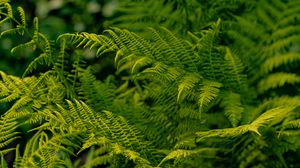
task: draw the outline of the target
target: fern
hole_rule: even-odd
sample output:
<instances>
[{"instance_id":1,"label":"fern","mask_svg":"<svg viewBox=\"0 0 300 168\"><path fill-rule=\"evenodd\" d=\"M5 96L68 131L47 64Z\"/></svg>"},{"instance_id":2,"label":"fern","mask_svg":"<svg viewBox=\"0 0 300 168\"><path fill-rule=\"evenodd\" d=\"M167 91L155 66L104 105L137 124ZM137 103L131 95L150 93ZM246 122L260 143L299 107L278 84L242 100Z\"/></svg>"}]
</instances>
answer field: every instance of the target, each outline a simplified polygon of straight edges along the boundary
<instances>
[{"instance_id":1,"label":"fern","mask_svg":"<svg viewBox=\"0 0 300 168\"><path fill-rule=\"evenodd\" d=\"M148 34L144 32L147 27L152 27L157 28L163 26L175 32L186 35L188 31L194 32L208 25L213 22L219 18L226 19L226 20L231 18L231 13L241 12L241 10L244 6L251 8L252 2L241 0L236 0L230 1L224 0L220 0L212 2L205 2L193 0L185 1L187 0L168 0L160 2L152 0L147 1L141 0L125 0L118 3L115 13L109 20L104 22L106 28L107 27L112 26L127 29L136 32L141 32L146 35Z\"/></svg>"},{"instance_id":2,"label":"fern","mask_svg":"<svg viewBox=\"0 0 300 168\"><path fill-rule=\"evenodd\" d=\"M204 110L208 104L209 105L218 95L219 91L219 89L222 85L222 84L215 82L209 82L209 81L204 83L202 88L201 89L198 102L199 106L199 108L200 112L204 111Z\"/></svg>"},{"instance_id":3,"label":"fern","mask_svg":"<svg viewBox=\"0 0 300 168\"><path fill-rule=\"evenodd\" d=\"M286 21L287 17L294 17L298 8L295 6L291 6L292 0L285 3L282 1L274 1L274 5L269 5L268 1L267 0L261 1L253 13L257 15L257 21L252 18L253 14L249 14L243 18L237 16L237 26L242 27L247 27L247 34L243 31L229 31L229 34L235 34L236 39L252 49L248 53L252 55L253 61L249 66L254 71L261 73L252 74L252 81L258 83L258 87L259 93L266 93L269 89L274 88L281 87L285 84L293 84L297 83L297 75L291 71L287 72L285 66L292 69L297 60L297 51L294 51L292 48L297 46L299 39L292 32L298 32L298 23L292 20ZM263 78L268 75L267 79ZM254 42L258 40L258 44ZM240 40L238 39L247 39L245 40ZM258 62L255 65L254 62Z\"/></svg>"},{"instance_id":4,"label":"fern","mask_svg":"<svg viewBox=\"0 0 300 168\"><path fill-rule=\"evenodd\" d=\"M103 82L96 81L96 80L95 76L91 73L90 67L79 74L80 80L81 82L79 94L83 95L82 96L82 99L86 100L86 102L90 104L93 108L94 109L98 111L107 110L112 110L113 99L116 97L115 92L116 87L114 85L108 78L107 81Z\"/></svg>"},{"instance_id":5,"label":"fern","mask_svg":"<svg viewBox=\"0 0 300 168\"><path fill-rule=\"evenodd\" d=\"M153 27L164 24L163 25L169 28L176 26L176 30L182 33L186 33L186 30L190 30L194 28L192 22L200 22L201 16L201 7L197 1L167 1L163 2L151 1L145 1L141 0L137 1L126 0L119 3L119 4L116 10L116 14L122 14L122 16L118 16L109 21L105 22L105 25L110 25L128 29L136 31L144 31L146 27ZM198 11L198 13L190 12L192 11ZM159 11L154 9L161 9ZM180 18L177 16L181 16Z\"/></svg>"},{"instance_id":6,"label":"fern","mask_svg":"<svg viewBox=\"0 0 300 168\"><path fill-rule=\"evenodd\" d=\"M205 126L201 126L210 114L202 114L204 111L208 113L213 112L212 108L218 106L223 97L228 98L223 93L227 91L237 91L236 96L246 91L246 77L243 73L243 66L241 62L230 50L218 45L218 41L220 21L211 25L210 29L194 34L190 33L191 39L183 40L177 37L168 30L164 28L156 30L150 28L153 38L143 37L134 33L116 28L106 31L107 35L97 35L84 33L80 34L67 34L60 37L60 39L65 39L72 42L74 46L96 48L97 52L104 55L108 52L115 52L115 62L118 69L118 74L123 71L132 75L128 77L136 85L123 94L118 97L125 98L134 108L131 111L123 107L118 113L129 118L145 133L147 138L155 142L156 147L170 147L186 135L190 135L197 130L210 127L210 125ZM240 120L242 120L241 104L237 104L234 110L238 109L238 113L228 108L235 99L233 99L221 105L229 110L225 112L234 127L238 126ZM256 127L241 126L246 134L251 128L255 131ZM180 163L189 165L192 161L188 159ZM231 130L240 132L240 126ZM194 164L199 165L204 164L200 161ZM124 87L129 88L126 82L122 88ZM143 104L143 100L146 100L146 105ZM148 107L147 101L151 102ZM195 149L191 149L192 154Z\"/></svg>"},{"instance_id":7,"label":"fern","mask_svg":"<svg viewBox=\"0 0 300 168\"><path fill-rule=\"evenodd\" d=\"M0 2L1 25L11 21L13 27L3 31L1 37L12 34L19 36L28 36L29 40L10 49L15 55L30 47L37 56L29 65L22 78L10 75L0 71L0 103L4 103L7 107L1 114L0 125L0 161L2 167L41 167L197 167L281 167L298 166L297 159L300 145L299 136L299 121L298 72L294 71L298 68L298 20L299 1L267 0L248 2L241 0L220 0L212 2L179 0L158 2L152 1L127 1L121 1L116 12L122 16L114 16L105 24L118 26L106 30L100 34L84 32L61 34L54 43L40 31L38 18L33 19L33 25L29 23L22 8L15 8L5 1ZM85 58L85 54L89 49L95 56L92 61ZM284 88L293 87L293 93ZM114 64L114 67L104 68ZM241 7L242 12L236 11ZM145 27L149 22L150 28Z\"/></svg>"},{"instance_id":8,"label":"fern","mask_svg":"<svg viewBox=\"0 0 300 168\"><path fill-rule=\"evenodd\" d=\"M299 79L298 75L291 73L286 73L280 72L282 73L274 73L266 77L266 79L261 80L258 85L258 92L261 93L262 93L270 89L274 89L275 88L284 86L286 84L290 84L292 85L299 82L300 78Z\"/></svg>"},{"instance_id":9,"label":"fern","mask_svg":"<svg viewBox=\"0 0 300 168\"><path fill-rule=\"evenodd\" d=\"M178 86L178 90L177 101L181 101L180 102L187 96L188 96L189 92L192 90L202 77L197 75L198 74L192 74L189 76L185 76L182 80Z\"/></svg>"},{"instance_id":10,"label":"fern","mask_svg":"<svg viewBox=\"0 0 300 168\"><path fill-rule=\"evenodd\" d=\"M224 99L221 104L224 108L225 114L230 121L231 125L234 127L238 126L240 121L241 121L243 112L244 112L244 109L241 103L241 100L240 95L232 92L228 92L230 93L226 93L223 99Z\"/></svg>"},{"instance_id":11,"label":"fern","mask_svg":"<svg viewBox=\"0 0 300 168\"><path fill-rule=\"evenodd\" d=\"M134 33L128 31L115 28L112 30L107 30L108 36L89 34L85 33L81 34L67 34L60 37L60 39L65 39L72 42L76 47L99 47L98 52L102 53L100 50L116 51L115 61L118 68L118 72L124 71L131 72L134 77L133 79L137 85L140 80L151 79L159 79L159 81L149 83L144 86L150 94L149 98L155 101L158 106L152 108L153 114L145 114L145 117L153 116L152 120L157 124L157 129L164 127L167 129L172 125L176 125L181 120L180 117L169 117L171 112L175 110L176 103L172 102L176 99L179 104L179 108L184 114L183 108L187 111L194 111L198 107L192 106L185 106L186 102L191 101L198 102L199 114L212 103L218 95L219 89L222 85L222 83L206 80L201 75L197 75L196 72L205 73L209 71L209 69L213 69L217 75L227 78L226 74L222 72L223 68L214 69L215 65L212 61L211 64L203 64L207 69L207 71L200 71L201 63L208 59L216 59L208 57L216 57L221 64L226 64L226 58L221 56L222 52L217 50L215 39L212 39L211 43L207 44L206 39L214 38L217 34L219 22L213 25L214 29L207 30L204 37L196 37L196 44L189 43L177 37L167 29L163 28L158 30L150 29L150 31L153 35L153 39L148 40ZM203 55L203 60L199 57L195 55L193 49L194 45L203 45L203 50L215 50L213 54L208 51L207 55ZM170 140L175 142L172 137L180 134L190 127L194 129L193 126L184 126L184 124L178 124L179 131L172 130L168 130L169 134ZM155 89L152 97L152 88L157 87L157 83L163 87ZM149 130L145 129L151 134L158 131ZM161 111L166 111L165 114L156 115ZM234 75L239 75L240 71L236 71ZM177 98L171 95L176 92ZM198 52L202 54L202 47ZM192 90L194 93L190 94ZM159 136L157 135L152 138ZM200 115L192 114L198 116ZM176 133L176 135L171 134Z\"/></svg>"},{"instance_id":12,"label":"fern","mask_svg":"<svg viewBox=\"0 0 300 168\"><path fill-rule=\"evenodd\" d=\"M1 147L7 146L18 137L15 131L19 124L11 119L18 118L22 119L24 124L38 124L36 128L30 130L37 131L27 144L23 156L19 160L17 164L21 167L44 167L47 165L63 165L63 158L59 155L75 155L75 150L79 150L82 141L83 146L82 150L91 146L89 136L95 136L98 138L102 137L110 139L111 144L113 148L118 146L117 143L125 147L117 147L122 148L123 152L117 152L113 149L109 151L116 155L131 156L128 158L136 161L136 164L150 164L150 162L140 158L138 154L128 149L137 150L144 156L149 156L148 150L151 148L145 148L147 142L142 140L137 130L128 124L125 119L121 117L117 118L110 112L96 113L85 104L78 101L73 102L67 101L68 109L56 103L63 103L63 99L58 99L54 96L61 96L61 94L56 95L54 89L39 96L47 98L43 104L35 104L34 100L27 96L34 88L37 93L43 91L36 88L44 85L43 80L46 80L49 86L51 79L46 78L40 79L33 78L32 80L40 80L40 84L35 81L36 84L25 87L25 91L20 90L21 98L11 107L6 116L11 117L2 122L1 130L2 129ZM7 85L9 77L2 73L2 78L4 78ZM24 86L23 80L19 80L19 84ZM31 81L25 77L24 82ZM54 82L54 87L60 85ZM64 91L56 89L58 93ZM88 142L83 141L86 137ZM52 154L57 152L57 156ZM49 99L52 95L53 100ZM6 93L5 96L11 96ZM44 101L40 99L42 103Z\"/></svg>"},{"instance_id":13,"label":"fern","mask_svg":"<svg viewBox=\"0 0 300 168\"><path fill-rule=\"evenodd\" d=\"M261 135L258 130L260 127L265 126L271 123L271 121L275 121L277 122L285 118L285 115L291 112L295 107L279 107L277 108L271 109L267 111L254 120L252 123L233 128L229 128L216 130L213 130L205 132L199 132L195 134L200 137L198 141L199 141L205 138L218 136L221 137L233 137L241 135L249 131L253 131L259 135Z\"/></svg>"},{"instance_id":14,"label":"fern","mask_svg":"<svg viewBox=\"0 0 300 168\"><path fill-rule=\"evenodd\" d=\"M169 160L174 159L178 161L181 159L187 158L192 156L195 155L202 155L199 157L208 157L210 155L214 155L217 151L217 149L211 148L200 148L202 149L187 150L179 149L172 151L160 162L158 166L162 165L165 162ZM175 164L174 166L176 166ZM208 156L205 156L206 155Z\"/></svg>"}]
</instances>

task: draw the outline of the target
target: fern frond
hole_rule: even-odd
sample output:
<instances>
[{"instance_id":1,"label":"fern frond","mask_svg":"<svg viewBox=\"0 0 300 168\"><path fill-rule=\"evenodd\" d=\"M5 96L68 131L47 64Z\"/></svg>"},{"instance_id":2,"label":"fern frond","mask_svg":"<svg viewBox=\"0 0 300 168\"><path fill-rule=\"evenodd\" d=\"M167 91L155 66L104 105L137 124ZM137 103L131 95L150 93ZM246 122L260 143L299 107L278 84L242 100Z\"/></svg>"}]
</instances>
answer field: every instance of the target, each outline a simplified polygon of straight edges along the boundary
<instances>
[{"instance_id":1,"label":"fern frond","mask_svg":"<svg viewBox=\"0 0 300 168\"><path fill-rule=\"evenodd\" d=\"M298 75L291 73L277 72L279 73L274 73L266 77L266 79L261 80L258 85L258 92L261 93L262 93L268 90L283 86L286 84L294 84L300 82L300 77L298 77Z\"/></svg>"},{"instance_id":2,"label":"fern frond","mask_svg":"<svg viewBox=\"0 0 300 168\"><path fill-rule=\"evenodd\" d=\"M101 146L101 148L106 148L110 146L111 144L110 140L105 137L95 137L95 135L93 134L91 134L82 146L82 148L77 152L79 153L86 149L87 149L95 145ZM102 153L103 152L99 153L102 154Z\"/></svg>"},{"instance_id":3,"label":"fern frond","mask_svg":"<svg viewBox=\"0 0 300 168\"><path fill-rule=\"evenodd\" d=\"M175 150L170 152L164 159L162 159L158 166L159 167L165 162L173 159L177 161L181 159L183 159L187 157L193 157L195 155L200 155L200 157L205 157L205 155L215 155L218 150L219 149L213 148L200 148L198 149L189 150L179 149Z\"/></svg>"},{"instance_id":4,"label":"fern frond","mask_svg":"<svg viewBox=\"0 0 300 168\"><path fill-rule=\"evenodd\" d=\"M238 160L240 161L239 166L242 167L246 167L250 165L251 165L251 163L256 161L256 159L263 160L267 159L267 157L260 149L259 151L259 146L261 149L261 144L257 144L256 143L252 144L249 144L242 152L240 156L238 156Z\"/></svg>"},{"instance_id":5,"label":"fern frond","mask_svg":"<svg viewBox=\"0 0 300 168\"><path fill-rule=\"evenodd\" d=\"M162 63L158 62L154 64L153 67L148 68L143 71L142 71L140 75L151 75L155 76L162 81L170 82L174 82L181 74L180 69L172 67L170 67Z\"/></svg>"},{"instance_id":6,"label":"fern frond","mask_svg":"<svg viewBox=\"0 0 300 168\"><path fill-rule=\"evenodd\" d=\"M287 106L282 106L277 108L271 109L267 111L261 115L250 124L249 130L254 132L260 135L259 131L258 133L258 128L266 125L267 124L273 124L270 122L274 122L274 123L282 121L286 116L287 115L294 110L295 107L291 106L285 107Z\"/></svg>"},{"instance_id":7,"label":"fern frond","mask_svg":"<svg viewBox=\"0 0 300 168\"><path fill-rule=\"evenodd\" d=\"M206 81L201 85L203 85L200 89L200 91L198 101L199 109L200 113L202 113L208 105L214 101L218 96L220 91L220 90L218 89L222 87L222 84L217 82L210 81Z\"/></svg>"},{"instance_id":8,"label":"fern frond","mask_svg":"<svg viewBox=\"0 0 300 168\"><path fill-rule=\"evenodd\" d=\"M24 34L24 29L23 28L19 26L20 27L18 27L11 29L5 30L0 33L0 37L5 36L10 36L19 34L22 35Z\"/></svg>"},{"instance_id":9,"label":"fern frond","mask_svg":"<svg viewBox=\"0 0 300 168\"><path fill-rule=\"evenodd\" d=\"M216 129L203 132L196 132L196 136L200 138L198 138L197 137L196 142L198 142L202 141L207 138L216 137L227 138L231 138L235 137L240 136L248 132L249 130L248 125L241 125L243 126L239 126L234 128L232 128Z\"/></svg>"},{"instance_id":10,"label":"fern frond","mask_svg":"<svg viewBox=\"0 0 300 168\"><path fill-rule=\"evenodd\" d=\"M296 52L290 52L280 55L278 55L274 57L268 58L262 65L262 74L267 74L271 72L275 69L281 66L289 66L291 64L298 62L300 59L300 54Z\"/></svg>"},{"instance_id":11,"label":"fern frond","mask_svg":"<svg viewBox=\"0 0 300 168\"><path fill-rule=\"evenodd\" d=\"M191 28L190 22L196 18L200 19L200 17L192 12L186 12L188 11L201 10L198 8L199 4L197 1L191 1L191 6L187 5L183 2L179 2L177 1L173 2L169 2L162 3L164 2L150 1L137 1L133 2L125 0L121 2L117 9L117 13L122 13L122 15L117 17L110 21L106 21L104 25L111 25L131 30L140 31L140 32L145 31L145 27L151 27L149 26L156 27L163 25L169 28L177 26L176 30L182 33L186 33L185 30ZM176 8L176 10L172 9ZM159 9L161 10L154 10ZM178 17L181 16L181 18Z\"/></svg>"},{"instance_id":12,"label":"fern frond","mask_svg":"<svg viewBox=\"0 0 300 168\"><path fill-rule=\"evenodd\" d=\"M9 3L11 1L9 0L1 0L0 2L1 6L2 4Z\"/></svg>"},{"instance_id":13,"label":"fern frond","mask_svg":"<svg viewBox=\"0 0 300 168\"><path fill-rule=\"evenodd\" d=\"M107 82L101 82L96 80L96 78L92 73L92 72L91 68L87 68L87 69L80 73L79 74L79 79L81 82L80 89L79 93L83 100L84 100L94 109L98 111L107 110L112 110L112 107L113 101L116 96L116 92L115 90L116 88L113 83L111 83L107 78Z\"/></svg>"},{"instance_id":14,"label":"fern frond","mask_svg":"<svg viewBox=\"0 0 300 168\"><path fill-rule=\"evenodd\" d=\"M3 148L7 146L13 142L15 140L19 138L20 138L18 132L16 132L16 128L19 126L18 122L13 118L5 117L1 117L0 124L0 148Z\"/></svg>"},{"instance_id":15,"label":"fern frond","mask_svg":"<svg viewBox=\"0 0 300 168\"><path fill-rule=\"evenodd\" d=\"M120 116L117 116L108 111L104 111L101 113L95 113L92 109L82 102L76 101L74 103L68 100L68 109L63 108L62 106L58 106L63 117L67 124L75 128L80 130L85 131L92 135L92 134L97 135L97 139L102 141L102 137L109 139L113 143L119 143L123 146L133 150L138 149L142 153L147 151L148 149L144 148L147 146L147 141L143 142L142 137L137 129L132 126L128 124L126 120ZM83 146L89 146L94 144L90 144L90 140L87 140L87 144Z\"/></svg>"},{"instance_id":16,"label":"fern frond","mask_svg":"<svg viewBox=\"0 0 300 168\"><path fill-rule=\"evenodd\" d=\"M73 153L71 148L78 148L76 137L77 137L78 133L75 132L66 134L58 134L54 132L53 136L49 137L45 132L37 132L30 140L27 144L25 149L24 154L18 164L22 167L42 167L54 165L60 165L62 161L61 154L65 152L71 154Z\"/></svg>"},{"instance_id":17,"label":"fern frond","mask_svg":"<svg viewBox=\"0 0 300 168\"><path fill-rule=\"evenodd\" d=\"M283 126L285 128L300 128L300 119L296 119L296 120L289 121L284 123Z\"/></svg>"},{"instance_id":18,"label":"fern frond","mask_svg":"<svg viewBox=\"0 0 300 168\"><path fill-rule=\"evenodd\" d=\"M5 3L4 6L6 8L8 17L13 18L13 12L12 7L9 3Z\"/></svg>"},{"instance_id":19,"label":"fern frond","mask_svg":"<svg viewBox=\"0 0 300 168\"><path fill-rule=\"evenodd\" d=\"M259 20L262 24L271 28L273 28L273 27L275 23L275 19L272 18L272 15L270 15L267 13L273 10L275 11L277 10L271 7L266 7L269 6L266 2L267 1L263 1L259 4L261 5L257 10L257 14L259 18ZM269 10L266 10L266 8L269 8ZM277 13L279 13L278 10Z\"/></svg>"},{"instance_id":20,"label":"fern frond","mask_svg":"<svg viewBox=\"0 0 300 168\"><path fill-rule=\"evenodd\" d=\"M177 100L179 102L183 102L182 101L192 90L202 77L200 75L196 74L190 74L185 76L184 77L179 83L178 87L178 91Z\"/></svg>"},{"instance_id":21,"label":"fern frond","mask_svg":"<svg viewBox=\"0 0 300 168\"><path fill-rule=\"evenodd\" d=\"M31 62L28 66L23 74L23 78L24 77L29 74L33 72L34 70L38 68L39 65L48 65L48 66L52 64L52 59L48 54L44 53L43 53L40 55Z\"/></svg>"},{"instance_id":22,"label":"fern frond","mask_svg":"<svg viewBox=\"0 0 300 168\"><path fill-rule=\"evenodd\" d=\"M232 52L227 46L226 49L225 59L227 62L228 69L226 67L228 75L227 79L230 84L232 87L237 89L237 91L240 91L241 89L245 89L245 85L247 80L245 74L243 74L243 70L244 68L242 63L240 59L232 53Z\"/></svg>"},{"instance_id":23,"label":"fern frond","mask_svg":"<svg viewBox=\"0 0 300 168\"><path fill-rule=\"evenodd\" d=\"M17 8L17 9L19 13L21 20L23 28L24 30L26 28L27 24L26 20L25 13L24 9L20 7Z\"/></svg>"},{"instance_id":24,"label":"fern frond","mask_svg":"<svg viewBox=\"0 0 300 168\"><path fill-rule=\"evenodd\" d=\"M21 84L21 80L18 78L9 76L4 73L5 72L0 71L0 73L2 80L0 83L1 85L0 95L4 97L1 97L0 102L2 103L6 102L10 102L19 98L20 98L21 91L18 87L18 84Z\"/></svg>"},{"instance_id":25,"label":"fern frond","mask_svg":"<svg viewBox=\"0 0 300 168\"><path fill-rule=\"evenodd\" d=\"M277 108L283 106L297 107L300 105L299 100L300 100L298 96L293 97L287 96L280 96L282 97L271 98L267 100L266 100L257 106L251 113L246 113L248 114L247 119L246 121L245 119L245 123L247 123L251 122L265 111L273 108ZM245 116L242 118L246 118L246 116Z\"/></svg>"},{"instance_id":26,"label":"fern frond","mask_svg":"<svg viewBox=\"0 0 300 168\"><path fill-rule=\"evenodd\" d=\"M33 41L26 42L28 43L21 44L11 49L11 51L13 54L16 53L17 50L22 50L26 48L32 48L30 49L35 50L36 49L36 45L35 41L31 40Z\"/></svg>"},{"instance_id":27,"label":"fern frond","mask_svg":"<svg viewBox=\"0 0 300 168\"><path fill-rule=\"evenodd\" d=\"M237 127L242 118L242 114L244 111L244 109L241 103L241 99L239 94L231 92L227 92L229 93L225 93L225 94L222 101L221 106L223 106L225 113L225 114L231 123L231 124L233 127Z\"/></svg>"},{"instance_id":28,"label":"fern frond","mask_svg":"<svg viewBox=\"0 0 300 168\"><path fill-rule=\"evenodd\" d=\"M272 55L278 52L285 52L286 50L286 48L290 48L291 46L296 44L300 42L300 37L297 35L292 35L287 37L286 37L282 39L280 39L277 41L276 41L269 46L265 49L266 54L271 55Z\"/></svg>"},{"instance_id":29,"label":"fern frond","mask_svg":"<svg viewBox=\"0 0 300 168\"><path fill-rule=\"evenodd\" d=\"M285 39L283 38L290 36L294 34L299 34L300 32L300 26L298 25L289 25L282 28L279 28L277 29L272 33L270 41L272 40L276 41L275 40Z\"/></svg>"},{"instance_id":30,"label":"fern frond","mask_svg":"<svg viewBox=\"0 0 300 168\"><path fill-rule=\"evenodd\" d=\"M132 161L137 164L135 165L138 167L150 167L148 168L152 167L150 166L150 162L147 160L141 157L140 157L139 153L129 150L123 147L116 144L112 146L112 152L117 155L121 155L125 156L128 160L132 160Z\"/></svg>"},{"instance_id":31,"label":"fern frond","mask_svg":"<svg viewBox=\"0 0 300 168\"><path fill-rule=\"evenodd\" d=\"M132 64L131 73L133 74L139 70L141 68L152 64L153 62L149 57L145 56L146 57L141 57L137 59L133 65Z\"/></svg>"},{"instance_id":32,"label":"fern frond","mask_svg":"<svg viewBox=\"0 0 300 168\"><path fill-rule=\"evenodd\" d=\"M230 31L228 35L233 35L233 38L237 40L236 43L237 44L236 48L240 49L246 57L245 57L244 61L252 72L250 74L250 78L253 84L258 83L258 93L264 93L272 88L275 92L286 84L293 85L297 84L299 80L296 73L286 71L293 70L296 65L297 67L298 59L298 53L293 48L297 47L299 40L298 34L299 30L299 23L297 22L299 7L290 4L296 3L297 5L298 1L290 1L286 2L281 0L263 0L257 3L259 4L253 9L253 12L241 17L242 16L237 16L237 24L233 24L231 28L235 31ZM280 94L285 94L285 92L281 92ZM276 74L272 72L276 70Z\"/></svg>"},{"instance_id":33,"label":"fern frond","mask_svg":"<svg viewBox=\"0 0 300 168\"><path fill-rule=\"evenodd\" d=\"M231 138L240 136L248 132L249 131L251 131L257 134L257 135L261 135L261 133L257 130L261 127L282 121L286 116L287 114L291 113L294 109L296 107L292 107L282 106L280 107L271 109L265 112L257 118L251 123L249 124L243 125L233 128L228 128L211 130L203 132L196 132L196 136L198 137L197 141L199 142L205 140L203 139L214 137Z\"/></svg>"}]
</instances>

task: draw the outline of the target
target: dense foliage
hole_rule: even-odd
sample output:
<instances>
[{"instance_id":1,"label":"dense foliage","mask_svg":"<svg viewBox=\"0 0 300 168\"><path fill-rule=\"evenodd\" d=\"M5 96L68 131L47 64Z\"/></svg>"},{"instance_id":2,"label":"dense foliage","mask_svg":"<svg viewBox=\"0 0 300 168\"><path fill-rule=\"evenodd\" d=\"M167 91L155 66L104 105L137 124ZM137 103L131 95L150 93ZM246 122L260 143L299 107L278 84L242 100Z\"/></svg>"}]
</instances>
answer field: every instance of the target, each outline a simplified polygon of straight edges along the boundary
<instances>
[{"instance_id":1,"label":"dense foliage","mask_svg":"<svg viewBox=\"0 0 300 168\"><path fill-rule=\"evenodd\" d=\"M18 7L6 0L0 0L0 14L1 38L20 39L10 50L13 55L29 54L34 58L28 65L22 77L5 72L6 68L0 69L0 102L3 107L0 122L0 167L32 168L49 167L80 167L84 168L99 167L206 167L238 167L242 168L255 167L299 167L300 147L300 102L299 91L300 31L300 0L262 0L258 1L238 0L218 0L214 1L194 0L123 0L118 3L113 14L97 26L97 21L86 22L86 26L92 28L78 32L60 32L55 39L55 34L47 35L47 29L41 29L43 18L28 16L22 7ZM105 27L103 33L94 32Z\"/></svg>"}]
</instances>

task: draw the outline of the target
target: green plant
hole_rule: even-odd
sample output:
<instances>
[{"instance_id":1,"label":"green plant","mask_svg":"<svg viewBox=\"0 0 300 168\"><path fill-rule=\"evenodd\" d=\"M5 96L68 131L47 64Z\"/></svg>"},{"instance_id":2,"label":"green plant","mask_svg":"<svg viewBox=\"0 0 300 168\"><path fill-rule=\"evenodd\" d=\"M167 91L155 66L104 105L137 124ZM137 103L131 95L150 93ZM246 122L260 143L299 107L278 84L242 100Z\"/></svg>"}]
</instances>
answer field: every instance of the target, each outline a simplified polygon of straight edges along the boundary
<instances>
[{"instance_id":1,"label":"green plant","mask_svg":"<svg viewBox=\"0 0 300 168\"><path fill-rule=\"evenodd\" d=\"M30 40L14 47L11 51L15 53L30 48L37 57L29 64L22 77L13 76L1 71L0 90L0 102L10 107L1 115L0 126L0 141L1 167L69 167L224 167L298 167L297 159L299 155L299 116L298 75L296 71L299 53L298 7L299 1L265 0L251 3L251 7L245 13L231 12L247 1L229 1L230 5L220 8L225 1L201 4L202 1L192 1L197 9L211 8L203 16L214 14L210 19L205 19L189 8L180 7L188 1L164 1L160 3L152 1L131 1L133 6L129 11L136 8L141 3L148 5L154 3L157 9L162 9L155 18L147 21L153 28L138 27L125 29L114 27L106 30L101 34L84 32L61 34L54 44L40 31L38 18L34 18L32 26L28 25L22 8L13 9L7 1L0 2L2 19L0 25L10 20L16 26L2 32L1 37L12 33L21 36L27 35ZM97 71L96 64L88 64L85 55L89 49L98 59L103 70ZM130 25L128 14L107 24L122 22ZM164 11L174 11L170 20L161 21ZM108 74L103 69L108 63L115 72ZM172 29L172 24L187 23L191 25ZM182 11L189 11L186 17L178 18ZM289 92L286 87L291 87L297 91ZM167 27L159 27L161 22ZM206 26L199 28L200 23ZM141 8L140 12L147 12Z\"/></svg>"},{"instance_id":2,"label":"green plant","mask_svg":"<svg viewBox=\"0 0 300 168\"><path fill-rule=\"evenodd\" d=\"M115 14L109 19L104 22L104 27L113 26L123 28L136 32L143 32L149 27L159 28L161 25L175 32L186 35L188 31L194 32L206 27L219 18L223 20L231 20L232 14L239 14L252 8L254 1L238 0L218 0L214 1L194 0L165 0L161 1L149 0L123 0L118 2L118 4L115 10Z\"/></svg>"}]
</instances>

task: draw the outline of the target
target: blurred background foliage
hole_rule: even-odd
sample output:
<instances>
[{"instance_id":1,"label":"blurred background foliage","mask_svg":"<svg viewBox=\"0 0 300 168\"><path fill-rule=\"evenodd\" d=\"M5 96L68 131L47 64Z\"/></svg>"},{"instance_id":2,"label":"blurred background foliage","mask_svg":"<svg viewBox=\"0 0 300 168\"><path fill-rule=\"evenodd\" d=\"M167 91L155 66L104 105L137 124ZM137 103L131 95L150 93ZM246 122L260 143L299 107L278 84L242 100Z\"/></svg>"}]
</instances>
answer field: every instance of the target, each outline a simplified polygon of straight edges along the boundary
<instances>
[{"instance_id":1,"label":"blurred background foliage","mask_svg":"<svg viewBox=\"0 0 300 168\"><path fill-rule=\"evenodd\" d=\"M40 26L40 31L44 33L54 44L58 35L69 32L79 32L84 31L94 33L99 33L103 31L103 23L107 17L112 17L117 0L92 0L88 1L74 0L20 0L12 0L11 3L14 7L21 6L25 11L27 16L26 20L30 22L37 16L41 21L39 22ZM2 38L0 42L0 50L1 54L0 59L0 70L4 71L10 74L21 76L27 65L37 56L29 50L13 55L10 53L10 49L17 44L26 42L30 38L17 36ZM8 23L1 27L0 28L0 32L14 26Z\"/></svg>"},{"instance_id":2,"label":"blurred background foliage","mask_svg":"<svg viewBox=\"0 0 300 168\"><path fill-rule=\"evenodd\" d=\"M202 29L219 18L223 20L228 20L232 19L233 15L238 15L251 9L255 1L237 0L218 0L214 1L198 0L165 0L161 1L153 0L87 0L85 1L79 0L10 0L14 7L20 6L24 8L27 17L26 20L31 21L37 16L40 20L40 31L46 35L54 44L58 35L65 33L81 32L98 33L102 33L104 29L111 27L119 27L142 33L146 27L156 27L163 26L181 35L185 35L189 31L194 32ZM17 44L26 42L30 38L16 36L14 37L1 38L0 45L0 70L4 71L10 74L21 76L26 66L37 56L29 50L24 51L15 55L10 54L10 49ZM93 53L86 51L85 55L91 62L95 62ZM101 71L104 67L99 67L100 65L95 64L96 73L108 73ZM14 25L6 24L0 28L0 32ZM178 17L178 12L183 17ZM107 67L113 64L107 63ZM110 69L106 67L106 71Z\"/></svg>"}]
</instances>

